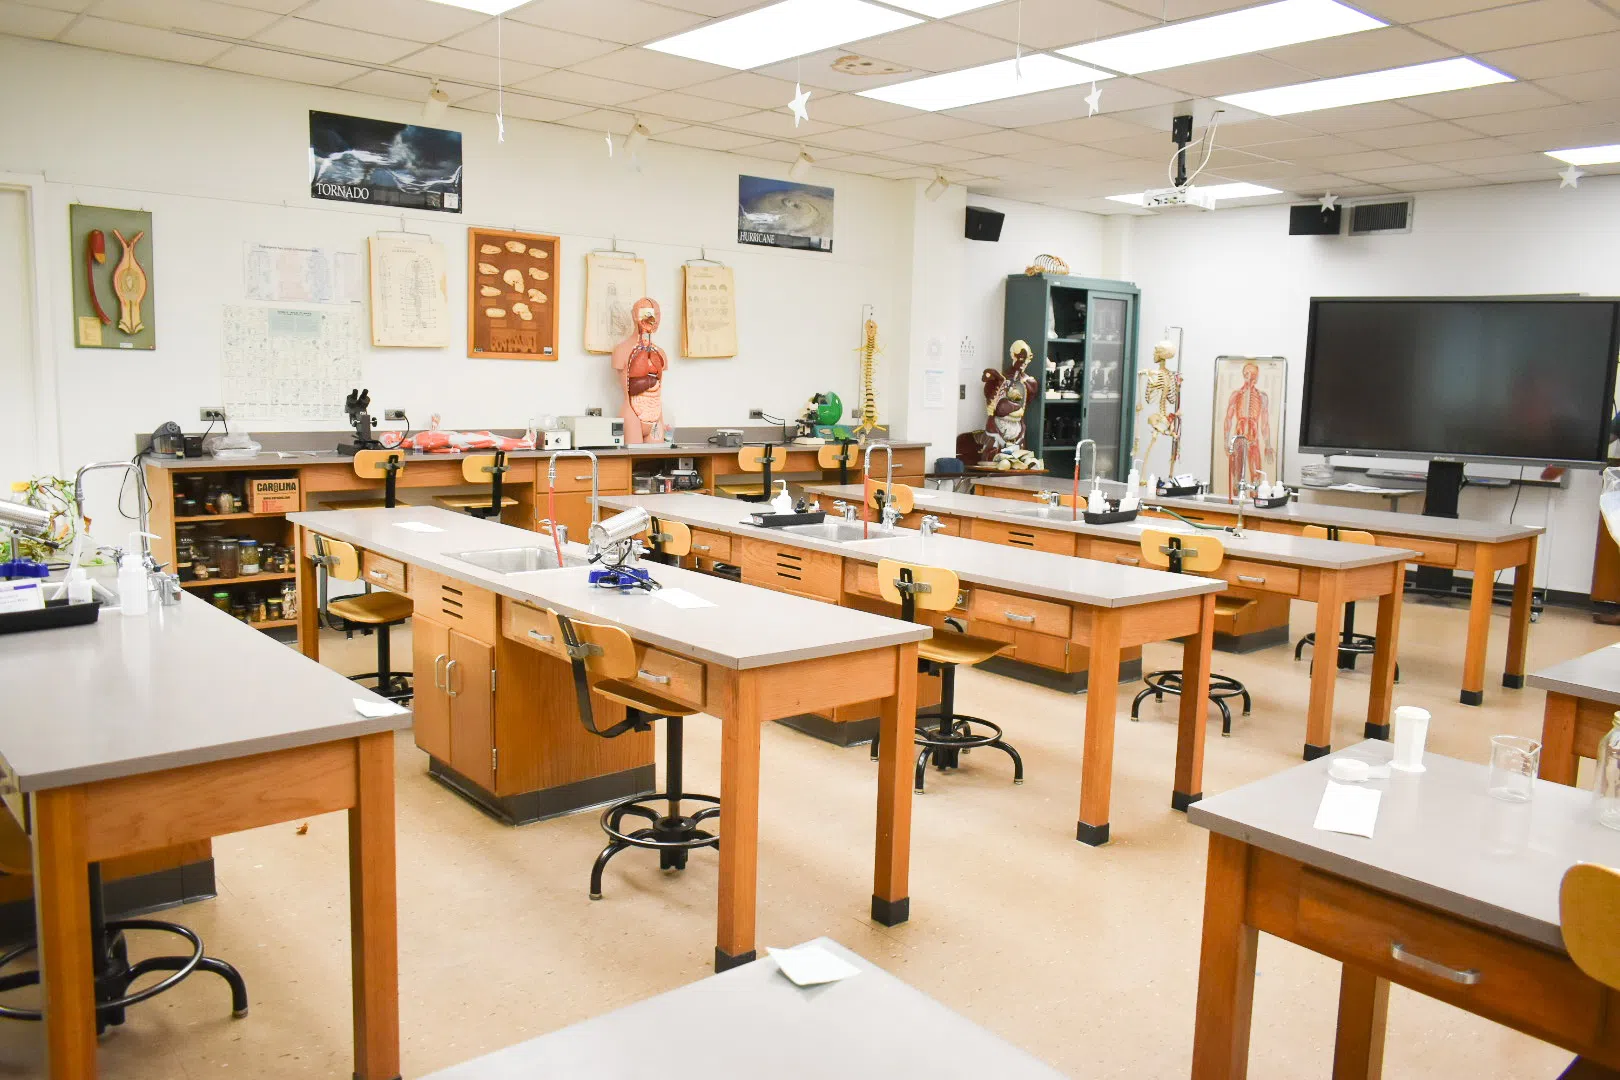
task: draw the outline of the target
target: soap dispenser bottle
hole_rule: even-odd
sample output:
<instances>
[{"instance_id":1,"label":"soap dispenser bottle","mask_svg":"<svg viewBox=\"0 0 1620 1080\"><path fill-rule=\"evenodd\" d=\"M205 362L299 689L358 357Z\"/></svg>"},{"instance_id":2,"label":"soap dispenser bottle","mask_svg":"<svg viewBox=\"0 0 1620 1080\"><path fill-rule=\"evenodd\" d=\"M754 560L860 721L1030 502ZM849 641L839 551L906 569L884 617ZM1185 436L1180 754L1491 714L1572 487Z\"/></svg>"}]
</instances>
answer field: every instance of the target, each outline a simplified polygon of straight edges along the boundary
<instances>
[{"instance_id":1,"label":"soap dispenser bottle","mask_svg":"<svg viewBox=\"0 0 1620 1080\"><path fill-rule=\"evenodd\" d=\"M116 578L121 612L127 616L143 616L148 613L149 603L147 568L142 557L141 538L156 539L152 534L135 531L130 533L120 560Z\"/></svg>"},{"instance_id":2,"label":"soap dispenser bottle","mask_svg":"<svg viewBox=\"0 0 1620 1080\"><path fill-rule=\"evenodd\" d=\"M771 505L774 512L780 514L793 514L793 502L788 492L786 480L776 480L777 490L775 497L771 500Z\"/></svg>"}]
</instances>

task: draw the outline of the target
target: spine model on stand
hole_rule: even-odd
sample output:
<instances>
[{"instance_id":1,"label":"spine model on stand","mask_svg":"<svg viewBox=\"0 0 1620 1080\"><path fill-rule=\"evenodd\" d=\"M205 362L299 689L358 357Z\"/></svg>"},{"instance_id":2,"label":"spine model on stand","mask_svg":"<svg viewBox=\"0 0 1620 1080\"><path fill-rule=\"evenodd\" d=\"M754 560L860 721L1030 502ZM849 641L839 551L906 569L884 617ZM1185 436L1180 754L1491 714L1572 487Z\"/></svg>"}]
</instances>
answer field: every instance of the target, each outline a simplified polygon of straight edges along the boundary
<instances>
[{"instance_id":1,"label":"spine model on stand","mask_svg":"<svg viewBox=\"0 0 1620 1080\"><path fill-rule=\"evenodd\" d=\"M877 324L873 318L864 320L862 342L859 350L861 358L862 402L861 422L854 434L862 442L878 428L878 413L875 382L875 371L876 357L879 353Z\"/></svg>"}]
</instances>

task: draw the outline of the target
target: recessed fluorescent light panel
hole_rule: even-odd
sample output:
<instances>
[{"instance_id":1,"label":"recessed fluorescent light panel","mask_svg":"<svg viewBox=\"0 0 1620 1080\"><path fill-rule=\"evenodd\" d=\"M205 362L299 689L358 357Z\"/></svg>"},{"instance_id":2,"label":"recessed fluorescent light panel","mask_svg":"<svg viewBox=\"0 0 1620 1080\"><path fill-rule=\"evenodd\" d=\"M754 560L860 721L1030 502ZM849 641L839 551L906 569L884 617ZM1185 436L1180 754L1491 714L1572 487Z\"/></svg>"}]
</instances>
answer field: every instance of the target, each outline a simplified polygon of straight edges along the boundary
<instances>
[{"instance_id":1,"label":"recessed fluorescent light panel","mask_svg":"<svg viewBox=\"0 0 1620 1080\"><path fill-rule=\"evenodd\" d=\"M643 46L648 49L741 70L750 69L918 24L922 19L859 0L781 0L781 2L729 19L709 23L695 29Z\"/></svg>"},{"instance_id":2,"label":"recessed fluorescent light panel","mask_svg":"<svg viewBox=\"0 0 1620 1080\"><path fill-rule=\"evenodd\" d=\"M1272 117L1511 82L1512 78L1464 56L1454 59L1218 97L1220 102Z\"/></svg>"},{"instance_id":3,"label":"recessed fluorescent light panel","mask_svg":"<svg viewBox=\"0 0 1620 1080\"><path fill-rule=\"evenodd\" d=\"M1061 54L1127 74L1138 74L1355 33L1385 26L1384 22L1331 0L1282 0L1276 3L1168 25L1059 50Z\"/></svg>"},{"instance_id":4,"label":"recessed fluorescent light panel","mask_svg":"<svg viewBox=\"0 0 1620 1080\"><path fill-rule=\"evenodd\" d=\"M964 12L988 6L999 0L886 0L892 6L902 8L919 14L936 18L944 18Z\"/></svg>"},{"instance_id":5,"label":"recessed fluorescent light panel","mask_svg":"<svg viewBox=\"0 0 1620 1080\"><path fill-rule=\"evenodd\" d=\"M435 2L478 12L488 15L498 15L523 5L529 0L433 0Z\"/></svg>"},{"instance_id":6,"label":"recessed fluorescent light panel","mask_svg":"<svg viewBox=\"0 0 1620 1080\"><path fill-rule=\"evenodd\" d=\"M1012 59L862 91L863 96L926 111L938 111L1110 79L1110 74L1045 54L1025 55L1020 61Z\"/></svg>"},{"instance_id":7,"label":"recessed fluorescent light panel","mask_svg":"<svg viewBox=\"0 0 1620 1080\"><path fill-rule=\"evenodd\" d=\"M1219 201L1282 194L1279 190L1256 184L1239 182L1204 186L1196 185L1190 189ZM1146 192L1107 196L1109 200L1137 206L1145 205Z\"/></svg>"},{"instance_id":8,"label":"recessed fluorescent light panel","mask_svg":"<svg viewBox=\"0 0 1620 1080\"><path fill-rule=\"evenodd\" d=\"M1620 144L1547 151L1546 155L1576 166L1611 164L1620 163Z\"/></svg>"}]
</instances>

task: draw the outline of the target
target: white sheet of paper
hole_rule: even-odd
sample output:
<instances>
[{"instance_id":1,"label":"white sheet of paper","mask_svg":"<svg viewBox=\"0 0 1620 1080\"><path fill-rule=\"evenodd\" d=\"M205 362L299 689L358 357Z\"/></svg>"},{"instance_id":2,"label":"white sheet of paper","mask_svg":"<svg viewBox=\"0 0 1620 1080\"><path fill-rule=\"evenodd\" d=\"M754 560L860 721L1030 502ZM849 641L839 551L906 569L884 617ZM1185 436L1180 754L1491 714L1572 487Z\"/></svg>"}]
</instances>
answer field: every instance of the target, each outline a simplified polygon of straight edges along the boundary
<instances>
[{"instance_id":1,"label":"white sheet of paper","mask_svg":"<svg viewBox=\"0 0 1620 1080\"><path fill-rule=\"evenodd\" d=\"M1341 784L1329 781L1326 786L1314 824L1316 829L1372 838L1377 817L1382 792L1378 789L1356 785Z\"/></svg>"},{"instance_id":2,"label":"white sheet of paper","mask_svg":"<svg viewBox=\"0 0 1620 1080\"><path fill-rule=\"evenodd\" d=\"M45 593L36 578L24 581L0 583L0 612L10 613L44 609L45 604Z\"/></svg>"},{"instance_id":3,"label":"white sheet of paper","mask_svg":"<svg viewBox=\"0 0 1620 1080\"><path fill-rule=\"evenodd\" d=\"M860 973L860 969L815 943L808 943L789 949L767 948L767 952L777 963L782 973L798 986L810 986L838 981Z\"/></svg>"},{"instance_id":4,"label":"white sheet of paper","mask_svg":"<svg viewBox=\"0 0 1620 1080\"><path fill-rule=\"evenodd\" d=\"M424 533L435 533L445 531L441 528L424 522L408 521L396 522L394 526L410 531Z\"/></svg>"},{"instance_id":5,"label":"white sheet of paper","mask_svg":"<svg viewBox=\"0 0 1620 1080\"><path fill-rule=\"evenodd\" d=\"M718 606L713 602L708 600L686 590L678 588L663 588L652 592L653 596L677 608L690 609L713 607Z\"/></svg>"},{"instance_id":6,"label":"white sheet of paper","mask_svg":"<svg viewBox=\"0 0 1620 1080\"><path fill-rule=\"evenodd\" d=\"M391 702L373 702L361 699L353 699L354 709L361 715L368 718L380 718L404 714L410 710Z\"/></svg>"}]
</instances>

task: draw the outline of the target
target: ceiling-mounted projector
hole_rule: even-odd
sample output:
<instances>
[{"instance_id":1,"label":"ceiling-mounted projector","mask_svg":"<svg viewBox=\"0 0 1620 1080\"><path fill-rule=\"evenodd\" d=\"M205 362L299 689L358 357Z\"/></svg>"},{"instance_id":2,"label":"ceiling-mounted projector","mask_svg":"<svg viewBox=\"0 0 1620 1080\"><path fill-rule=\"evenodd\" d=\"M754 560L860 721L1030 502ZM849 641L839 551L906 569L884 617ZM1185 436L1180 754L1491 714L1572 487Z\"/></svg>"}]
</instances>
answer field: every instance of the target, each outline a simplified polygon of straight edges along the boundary
<instances>
[{"instance_id":1,"label":"ceiling-mounted projector","mask_svg":"<svg viewBox=\"0 0 1620 1080\"><path fill-rule=\"evenodd\" d=\"M1195 188L1171 188L1151 189L1143 193L1143 207L1151 209L1162 209L1180 207L1191 207L1203 210L1214 210L1216 198Z\"/></svg>"}]
</instances>

